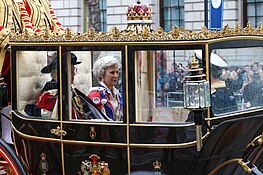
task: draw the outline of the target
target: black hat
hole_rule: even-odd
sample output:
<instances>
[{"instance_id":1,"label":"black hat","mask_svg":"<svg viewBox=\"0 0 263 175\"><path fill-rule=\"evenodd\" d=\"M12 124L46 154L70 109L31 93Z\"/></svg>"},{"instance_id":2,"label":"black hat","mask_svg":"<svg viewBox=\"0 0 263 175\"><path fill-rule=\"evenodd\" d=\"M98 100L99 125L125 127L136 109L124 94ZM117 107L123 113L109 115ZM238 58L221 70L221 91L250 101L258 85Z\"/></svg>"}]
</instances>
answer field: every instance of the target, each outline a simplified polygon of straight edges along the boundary
<instances>
[{"instance_id":1,"label":"black hat","mask_svg":"<svg viewBox=\"0 0 263 175\"><path fill-rule=\"evenodd\" d=\"M48 65L42 68L41 73L51 73L51 70L53 70L57 68L57 53L56 53L52 56L53 58L52 62ZM74 65L80 64L82 62L77 62L77 58L75 54L71 53L71 64Z\"/></svg>"}]
</instances>

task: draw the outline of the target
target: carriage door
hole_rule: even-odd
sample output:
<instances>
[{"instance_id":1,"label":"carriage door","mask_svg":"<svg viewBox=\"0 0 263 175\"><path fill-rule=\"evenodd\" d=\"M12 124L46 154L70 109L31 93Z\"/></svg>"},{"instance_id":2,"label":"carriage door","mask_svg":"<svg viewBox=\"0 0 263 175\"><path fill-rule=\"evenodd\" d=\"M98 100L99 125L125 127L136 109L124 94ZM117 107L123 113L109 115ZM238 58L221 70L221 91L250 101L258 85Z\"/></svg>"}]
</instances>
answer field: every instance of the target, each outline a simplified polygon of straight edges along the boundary
<instances>
[{"instance_id":1,"label":"carriage door","mask_svg":"<svg viewBox=\"0 0 263 175\"><path fill-rule=\"evenodd\" d=\"M56 78L58 75L58 64L53 64L57 61L52 59L59 53L59 47L38 47L36 43L34 46L11 46L12 60L12 112L13 136L14 134L13 140L17 154L29 174L43 174L47 172L50 174L58 175L62 174L61 144L60 137L57 132L60 126L59 108L53 106L59 103L59 89L57 85L60 80Z\"/></svg>"},{"instance_id":2,"label":"carriage door","mask_svg":"<svg viewBox=\"0 0 263 175\"><path fill-rule=\"evenodd\" d=\"M204 45L200 45L184 46L182 42L177 47L175 42L173 46L165 45L167 46L158 45L158 48L154 46L130 47L129 54L129 60L135 61L129 65L129 72L134 72L134 78L129 85L129 93L136 96L129 95L129 99L130 105L130 144L131 172L144 171L167 174L173 174L176 172L182 172L191 168L197 156L195 141L195 130L193 120L189 114L189 111L183 108L183 87L184 77L187 73L188 68L188 61L194 56L203 64L202 58L198 57L198 53L204 52Z\"/></svg>"},{"instance_id":3,"label":"carriage door","mask_svg":"<svg viewBox=\"0 0 263 175\"><path fill-rule=\"evenodd\" d=\"M125 95L125 86L122 85L125 78L124 49L118 46L91 47L87 46L83 47L74 47L64 47L62 50L62 97L63 101L62 106L63 114L62 129L67 133L63 137L62 153L64 162L64 168L65 174L83 174L99 172L99 173L122 174L127 174L127 144L126 133L127 127L124 110L123 101L120 97ZM106 78L97 76L103 70L109 65L112 59L118 62L118 81L116 81L114 86L116 95L116 104L109 104L109 90L106 85ZM111 113L110 109L111 105L119 105L122 115ZM101 63L95 65L96 60Z\"/></svg>"}]
</instances>

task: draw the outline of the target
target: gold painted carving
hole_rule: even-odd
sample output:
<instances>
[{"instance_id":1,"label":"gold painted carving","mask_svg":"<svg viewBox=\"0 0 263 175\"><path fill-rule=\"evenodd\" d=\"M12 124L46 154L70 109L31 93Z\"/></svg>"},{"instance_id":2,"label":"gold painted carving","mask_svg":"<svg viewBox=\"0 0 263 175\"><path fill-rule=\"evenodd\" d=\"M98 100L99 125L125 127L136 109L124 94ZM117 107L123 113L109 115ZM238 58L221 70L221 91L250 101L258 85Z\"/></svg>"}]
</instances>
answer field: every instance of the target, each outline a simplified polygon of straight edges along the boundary
<instances>
[{"instance_id":1,"label":"gold painted carving","mask_svg":"<svg viewBox=\"0 0 263 175\"><path fill-rule=\"evenodd\" d=\"M67 132L61 129L60 129L59 125L56 129L52 129L50 130L51 134L53 134L60 137L61 136L66 136L67 134Z\"/></svg>"},{"instance_id":2,"label":"gold painted carving","mask_svg":"<svg viewBox=\"0 0 263 175\"><path fill-rule=\"evenodd\" d=\"M141 31L131 30L126 29L122 31L115 27L111 29L111 31L107 33L101 32L96 33L93 28L89 28L86 33L74 33L69 29L64 30L66 31L54 32L45 30L43 32L36 34L30 34L27 30L23 33L11 33L10 38L11 42L59 42L70 42L74 41L79 42L86 42L95 41L100 42L123 41L181 41L194 41L212 39L222 38L226 37L245 36L263 36L263 27L261 22L256 29L249 22L243 30L238 22L235 28L231 28L227 25L223 27L221 31L216 30L212 31L204 27L199 31L192 30L190 31L186 31L182 28L175 26L169 32L165 32L160 26L156 31L151 30L149 26L145 25L143 26Z\"/></svg>"}]
</instances>

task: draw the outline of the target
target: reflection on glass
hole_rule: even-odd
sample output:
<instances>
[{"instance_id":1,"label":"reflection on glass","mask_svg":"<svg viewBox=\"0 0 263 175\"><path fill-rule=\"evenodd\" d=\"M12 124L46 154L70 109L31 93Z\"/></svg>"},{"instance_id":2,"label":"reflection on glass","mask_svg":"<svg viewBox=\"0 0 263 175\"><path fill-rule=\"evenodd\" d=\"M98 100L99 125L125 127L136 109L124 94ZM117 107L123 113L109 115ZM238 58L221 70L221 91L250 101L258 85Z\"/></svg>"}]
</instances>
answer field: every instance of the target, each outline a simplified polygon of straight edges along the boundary
<instances>
[{"instance_id":1,"label":"reflection on glass","mask_svg":"<svg viewBox=\"0 0 263 175\"><path fill-rule=\"evenodd\" d=\"M263 51L262 47L256 47L252 48L223 49L212 50L213 55L217 55L217 61L213 61L212 55L210 56L211 62L211 66L212 94L212 111L214 115L217 115L233 111L239 111L261 107L263 103L262 92L263 85L262 56ZM226 64L222 64L223 60Z\"/></svg>"},{"instance_id":2,"label":"reflection on glass","mask_svg":"<svg viewBox=\"0 0 263 175\"><path fill-rule=\"evenodd\" d=\"M183 87L184 77L187 73L189 59L195 54L195 50L155 50L145 51L135 51L135 72L136 84L135 88L136 92L136 121L141 122L185 122L189 111L183 108Z\"/></svg>"}]
</instances>

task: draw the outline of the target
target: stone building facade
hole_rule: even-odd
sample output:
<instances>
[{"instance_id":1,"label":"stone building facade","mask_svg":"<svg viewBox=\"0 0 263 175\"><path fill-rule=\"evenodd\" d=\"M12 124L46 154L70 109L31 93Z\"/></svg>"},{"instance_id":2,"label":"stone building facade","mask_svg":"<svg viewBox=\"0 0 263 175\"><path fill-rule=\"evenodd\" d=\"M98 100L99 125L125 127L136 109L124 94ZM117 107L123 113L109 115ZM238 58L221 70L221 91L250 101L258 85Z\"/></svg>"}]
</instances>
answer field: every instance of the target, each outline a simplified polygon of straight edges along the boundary
<instances>
[{"instance_id":1,"label":"stone building facade","mask_svg":"<svg viewBox=\"0 0 263 175\"><path fill-rule=\"evenodd\" d=\"M83 32L87 26L85 24L86 4L86 0L76 0L72 1L68 0L50 0L53 7L59 20L63 25L63 26L71 28L75 32L79 31ZM107 31L108 31L115 26L121 29L126 28L127 24L126 13L128 5L130 5L136 2L136 0L103 0L106 2L107 26ZM184 0L184 28L187 30L200 30L204 25L204 0ZM231 28L235 27L238 21L242 27L243 19L243 0L224 0L224 16L223 25L228 24ZM160 24L160 0L143 0L142 2L150 4L153 12L153 19L152 28L155 30ZM210 18L208 12L208 20ZM208 7L209 10L209 4Z\"/></svg>"}]
</instances>

